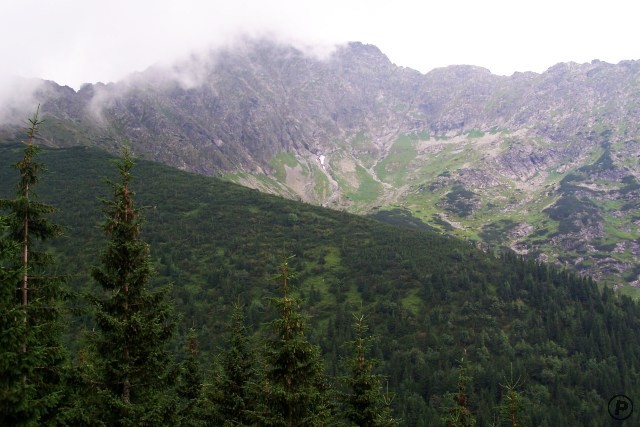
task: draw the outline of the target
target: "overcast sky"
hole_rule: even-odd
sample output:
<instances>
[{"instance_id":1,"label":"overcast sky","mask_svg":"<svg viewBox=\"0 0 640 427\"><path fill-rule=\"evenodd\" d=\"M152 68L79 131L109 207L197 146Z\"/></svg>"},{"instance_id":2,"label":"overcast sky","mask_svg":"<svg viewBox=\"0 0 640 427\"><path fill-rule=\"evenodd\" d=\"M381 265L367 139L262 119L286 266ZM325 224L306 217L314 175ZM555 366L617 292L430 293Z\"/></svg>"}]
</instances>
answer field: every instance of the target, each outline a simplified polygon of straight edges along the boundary
<instances>
[{"instance_id":1,"label":"overcast sky","mask_svg":"<svg viewBox=\"0 0 640 427\"><path fill-rule=\"evenodd\" d=\"M134 71L140 71L157 62L166 62L195 50L226 43L238 33L261 35L268 33L300 45L324 45L349 41L360 41L378 46L394 63L426 72L434 68L455 64L468 64L486 67L496 74L509 75L516 71L542 72L558 62L588 62L595 59L616 63L622 59L640 59L639 29L640 2L636 0L578 1L564 0L225 0L0 0L0 85L11 75L45 78L78 89L83 82L115 81Z\"/></svg>"}]
</instances>

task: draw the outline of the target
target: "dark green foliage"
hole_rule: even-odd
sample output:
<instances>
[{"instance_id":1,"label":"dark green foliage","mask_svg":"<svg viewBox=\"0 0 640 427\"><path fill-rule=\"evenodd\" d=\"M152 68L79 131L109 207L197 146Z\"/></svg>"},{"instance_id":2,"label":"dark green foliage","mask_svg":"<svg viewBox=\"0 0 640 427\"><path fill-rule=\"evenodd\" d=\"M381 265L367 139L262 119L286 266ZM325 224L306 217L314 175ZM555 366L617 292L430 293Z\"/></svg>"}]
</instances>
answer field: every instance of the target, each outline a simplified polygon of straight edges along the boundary
<instances>
[{"instance_id":1,"label":"dark green foliage","mask_svg":"<svg viewBox=\"0 0 640 427\"><path fill-rule=\"evenodd\" d=\"M446 210L447 210L461 217L467 217L472 213L474 205L476 202L476 193L466 189L461 185L457 184L452 187L451 191L446 194Z\"/></svg>"},{"instance_id":2,"label":"dark green foliage","mask_svg":"<svg viewBox=\"0 0 640 427\"><path fill-rule=\"evenodd\" d=\"M548 214L550 218L559 222L559 227L558 232L562 234L581 231L584 226L597 222L601 222L602 218L597 209L592 202L584 198L579 198L573 195L566 195L558 199L554 205L544 210Z\"/></svg>"},{"instance_id":3,"label":"dark green foliage","mask_svg":"<svg viewBox=\"0 0 640 427\"><path fill-rule=\"evenodd\" d=\"M498 407L499 417L508 425L512 427L530 425L530 422L524 422L521 414L524 408L524 402L523 397L520 392L521 383L519 378L514 380L512 375L505 384L501 384L502 390L502 397L500 405Z\"/></svg>"},{"instance_id":4,"label":"dark green foliage","mask_svg":"<svg viewBox=\"0 0 640 427\"><path fill-rule=\"evenodd\" d=\"M459 362L458 370L459 372L456 386L457 390L453 393L449 393L443 398L442 419L443 424L448 427L471 427L475 425L476 419L471 408L471 400L474 392L471 389L472 379L469 373L469 362L463 358Z\"/></svg>"},{"instance_id":5,"label":"dark green foliage","mask_svg":"<svg viewBox=\"0 0 640 427\"><path fill-rule=\"evenodd\" d=\"M517 226L516 222L506 219L501 219L501 220L485 225L479 235L485 242L492 244L496 244L500 243L505 236Z\"/></svg>"},{"instance_id":6,"label":"dark green foliage","mask_svg":"<svg viewBox=\"0 0 640 427\"><path fill-rule=\"evenodd\" d=\"M389 395L384 393L381 384L383 377L373 372L375 360L369 358L372 337L366 336L367 328L363 316L356 317L355 330L356 335L355 340L349 343L352 353L345 363L349 371L349 375L345 377L344 381L348 388L345 404L344 417L356 426L369 427L396 426L398 422L392 417L390 405L391 399Z\"/></svg>"},{"instance_id":7,"label":"dark green foliage","mask_svg":"<svg viewBox=\"0 0 640 427\"><path fill-rule=\"evenodd\" d=\"M580 187L575 185L574 183L578 182L582 182L586 179L582 175L574 172L573 172L566 175L560 182L560 190L565 193L581 189Z\"/></svg>"},{"instance_id":8,"label":"dark green foliage","mask_svg":"<svg viewBox=\"0 0 640 427\"><path fill-rule=\"evenodd\" d=\"M202 391L202 374L199 365L198 343L195 329L191 328L187 333L185 349L185 358L179 366L176 391L179 400L178 413L178 424L181 426L196 427L205 425L204 419L203 408L204 400Z\"/></svg>"},{"instance_id":9,"label":"dark green foliage","mask_svg":"<svg viewBox=\"0 0 640 427\"><path fill-rule=\"evenodd\" d=\"M586 173L592 173L615 169L616 167L611 156L611 148L609 142L602 143L602 148L604 149L603 154L591 165L587 165L580 168L579 167L579 171Z\"/></svg>"},{"instance_id":10,"label":"dark green foliage","mask_svg":"<svg viewBox=\"0 0 640 427\"><path fill-rule=\"evenodd\" d=\"M61 328L60 321L61 313L62 279L47 273L51 266L50 258L42 251L39 242L61 235L61 228L50 221L49 216L55 210L52 206L38 202L34 188L38 182L44 165L36 161L39 149L34 143L40 123L37 112L29 121L28 138L22 151L22 157L14 166L20 177L15 198L0 200L0 209L7 211L6 217L0 219L0 365L0 425L36 425L54 423L59 414L59 405L63 396L62 370L65 354L60 341Z\"/></svg>"},{"instance_id":11,"label":"dark green foliage","mask_svg":"<svg viewBox=\"0 0 640 427\"><path fill-rule=\"evenodd\" d=\"M239 426L251 424L251 414L255 413L255 404L257 396L252 391L257 378L256 374L257 362L256 355L250 345L249 335L245 323L242 305L235 303L231 319L227 347L222 356L221 369L216 375L207 394L211 413L210 424L225 426Z\"/></svg>"},{"instance_id":12,"label":"dark green foliage","mask_svg":"<svg viewBox=\"0 0 640 427\"><path fill-rule=\"evenodd\" d=\"M20 418L24 420L24 425L35 425L37 417L34 415L28 416L29 403L35 393L33 387L26 387L22 376L32 370L26 364L27 360L23 356L22 349L27 328L25 322L25 313L20 303L20 294L17 289L21 279L20 270L15 264L15 258L19 256L18 243L8 237L4 218L0 217L0 388L0 420L3 425L17 425Z\"/></svg>"},{"instance_id":13,"label":"dark green foliage","mask_svg":"<svg viewBox=\"0 0 640 427\"><path fill-rule=\"evenodd\" d=\"M625 184L620 190L621 193L626 195L627 194L635 191L640 190L640 183L637 182L636 178L632 175L627 175L629 176L625 176L622 180L622 183Z\"/></svg>"},{"instance_id":14,"label":"dark green foliage","mask_svg":"<svg viewBox=\"0 0 640 427\"><path fill-rule=\"evenodd\" d=\"M280 266L278 280L282 285L283 297L269 299L272 305L278 313L278 317L270 323L271 333L265 341L264 365L262 369L260 383L259 405L256 414L259 425L292 427L297 426L326 426L330 415L328 396L328 385L319 348L308 341L305 335L307 328L307 321L300 312L299 301L291 296L290 280L294 277L290 269L289 260L285 259Z\"/></svg>"},{"instance_id":15,"label":"dark green foliage","mask_svg":"<svg viewBox=\"0 0 640 427\"><path fill-rule=\"evenodd\" d=\"M402 226L410 228L416 228L431 231L438 231L435 227L429 225L423 222L419 219L413 216L409 210L396 208L397 209L385 210L379 210L369 216L384 223Z\"/></svg>"},{"instance_id":16,"label":"dark green foliage","mask_svg":"<svg viewBox=\"0 0 640 427\"><path fill-rule=\"evenodd\" d=\"M433 214L431 218L431 223L439 226L442 230L446 232L453 231L454 227L448 222L444 220L437 214Z\"/></svg>"},{"instance_id":17,"label":"dark green foliage","mask_svg":"<svg viewBox=\"0 0 640 427\"><path fill-rule=\"evenodd\" d=\"M149 282L152 272L148 245L140 237L141 224L139 213L133 202L133 193L130 188L131 172L134 162L127 151L118 163L120 182L112 182L113 199L104 201L106 220L102 227L109 239L106 250L102 254L102 265L93 270L93 277L103 290L93 298L95 309L96 332L91 337L95 378L92 384L97 395L94 417L109 426L167 425L172 423L175 409L171 393L171 357L167 347L173 331L172 309L166 300L168 289L152 292L149 288Z\"/></svg>"},{"instance_id":18,"label":"dark green foliage","mask_svg":"<svg viewBox=\"0 0 640 427\"><path fill-rule=\"evenodd\" d=\"M527 425L570 425L603 426L611 421L605 405L614 394L640 395L640 308L636 302L599 287L589 279L528 260L507 251L495 255L482 253L467 243L418 230L408 230L355 216L285 200L210 178L185 173L140 160L136 168L139 205L147 206L144 238L152 245L158 277L151 279L151 288L169 279L176 283L171 296L186 325L198 324L201 365L209 364L216 349L224 346L226 323L238 298L245 305L248 333L257 335L258 326L275 318L263 301L277 290L265 284L283 247L298 255L290 261L299 273L292 296L307 295L301 309L310 314L306 335L309 342L320 345L328 374L343 375L340 360L348 355L344 343L353 340L350 312L368 312L368 325L379 340L370 357L380 360L379 372L386 377L395 397L391 405L404 426L440 426L439 410L442 396L457 389L456 361L465 347L473 363L469 369L473 382L472 408L479 426L493 422L512 363L514 378L521 378L523 408L519 416ZM99 176L111 175L108 155L89 148L43 150L41 156L52 172L41 184L42 199L60 207L54 218L68 229L66 240L55 239L53 250L65 272L79 274L73 285L82 291L87 269L102 243L95 224L100 212L94 196L104 194ZM0 163L8 164L20 158L22 149L11 146L0 149ZM0 193L10 194L16 179L4 168L0 168ZM79 333L71 329L69 347L73 346ZM173 347L178 350L185 337L177 337Z\"/></svg>"}]
</instances>

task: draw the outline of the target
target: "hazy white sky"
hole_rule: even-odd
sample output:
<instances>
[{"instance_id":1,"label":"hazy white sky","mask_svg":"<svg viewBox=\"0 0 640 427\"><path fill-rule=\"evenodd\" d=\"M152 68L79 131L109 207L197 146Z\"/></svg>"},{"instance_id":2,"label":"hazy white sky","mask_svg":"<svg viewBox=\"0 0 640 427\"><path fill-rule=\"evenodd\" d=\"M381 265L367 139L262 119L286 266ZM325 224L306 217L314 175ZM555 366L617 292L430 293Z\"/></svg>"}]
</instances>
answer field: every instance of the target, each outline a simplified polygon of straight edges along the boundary
<instances>
[{"instance_id":1,"label":"hazy white sky","mask_svg":"<svg viewBox=\"0 0 640 427\"><path fill-rule=\"evenodd\" d=\"M639 27L640 3L636 0L535 0L212 0L0 0L0 87L8 75L45 78L77 89L84 82L113 81L158 62L168 61L185 55L191 50L225 43L239 33L254 35L273 34L282 39L302 44L327 44L350 41L359 41L376 45L395 63L422 71L453 64L471 64L485 67L497 74L509 75L516 71L543 71L558 62L588 62L595 59L616 63L622 59L640 59Z\"/></svg>"}]
</instances>

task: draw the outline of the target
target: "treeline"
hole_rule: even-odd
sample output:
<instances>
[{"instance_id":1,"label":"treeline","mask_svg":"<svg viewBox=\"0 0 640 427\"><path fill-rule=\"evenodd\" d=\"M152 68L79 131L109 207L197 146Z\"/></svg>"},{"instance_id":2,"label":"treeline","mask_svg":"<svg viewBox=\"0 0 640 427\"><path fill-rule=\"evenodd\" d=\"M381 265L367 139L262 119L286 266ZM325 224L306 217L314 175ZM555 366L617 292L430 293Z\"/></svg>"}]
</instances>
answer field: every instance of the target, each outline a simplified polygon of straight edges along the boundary
<instances>
[{"instance_id":1,"label":"treeline","mask_svg":"<svg viewBox=\"0 0 640 427\"><path fill-rule=\"evenodd\" d=\"M426 232L393 227L363 218L284 200L209 178L186 174L141 160L136 166L136 202L144 208L145 224L141 226L138 208L128 206L131 159L120 160L119 169L107 167L109 158L95 149L43 150L40 154L52 171L35 187L45 200L61 209L39 204L42 216L64 225L65 236L58 236L61 228L51 226L51 240L42 244L34 233L28 251L47 250L24 263L19 210L39 199L6 193L32 174L0 169L5 223L2 242L3 335L2 358L2 380L14 386L3 388L2 405L31 412L22 423L88 425L140 416L129 425L195 424L221 425L235 413L244 425L373 425L349 417L370 412L354 408L363 401L373 407L378 421L410 426L455 425L575 425L600 426L612 422L605 405L614 394L639 395L640 311L636 302L599 287L589 279L518 257L508 250L486 255L467 243ZM295 379L276 367L275 361L292 360L306 369L295 399L297 407L314 409L297 424L286 424L285 414L300 413L287 408L286 385ZM0 150L1 161L20 165L32 143L22 147L8 146ZM121 276L125 272L145 290L127 305ZM53 321L33 328L23 318L31 313ZM26 270L28 305L20 303ZM24 391L21 398L5 398L5 390ZM27 350L38 349L40 356L22 357L24 343ZM139 260L137 264L113 267L124 260ZM307 359L287 359L287 348L299 357ZM126 365L145 356L149 363ZM109 175L112 186L105 186L100 177ZM247 400L227 390L246 392ZM47 379L51 388L34 385ZM108 201L101 208L96 195ZM370 388L365 393L357 378ZM292 282L288 271L298 272Z\"/></svg>"}]
</instances>

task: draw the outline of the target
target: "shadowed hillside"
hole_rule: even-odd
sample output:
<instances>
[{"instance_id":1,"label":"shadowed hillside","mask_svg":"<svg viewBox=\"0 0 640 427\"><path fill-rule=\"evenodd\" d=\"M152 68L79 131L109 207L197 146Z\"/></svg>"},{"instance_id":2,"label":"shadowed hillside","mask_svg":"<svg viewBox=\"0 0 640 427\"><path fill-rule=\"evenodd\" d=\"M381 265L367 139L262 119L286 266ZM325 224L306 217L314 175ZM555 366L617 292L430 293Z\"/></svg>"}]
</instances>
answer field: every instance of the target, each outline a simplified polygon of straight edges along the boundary
<instances>
[{"instance_id":1,"label":"shadowed hillside","mask_svg":"<svg viewBox=\"0 0 640 427\"><path fill-rule=\"evenodd\" d=\"M277 285L271 279L283 254L294 253L292 265L299 273L294 284L311 320L311 339L321 345L329 374L341 374L339 361L352 334L352 313L364 313L377 339L373 354L382 360L381 370L395 395L393 407L406 426L439 425L438 413L446 393L456 389L457 360L466 354L472 379L471 406L482 426L491 422L503 392L501 385L511 376L522 379L523 425L605 425L609 419L605 404L615 394L639 395L638 368L640 360L640 307L628 298L615 296L609 288L599 289L593 281L533 261L524 261L509 251L497 257L477 250L473 244L427 231L392 226L365 218L268 195L216 179L183 172L143 160L135 168L133 186L139 206L145 206L144 237L151 245L157 283L173 282L173 302L181 317L180 336L192 325L197 328L205 361L218 351L233 303L239 300L245 305L248 324L255 331L275 314L268 310L265 298L278 294ZM98 254L105 241L96 225L101 219L98 197L107 196L108 188L102 177L116 174L108 155L91 148L77 147L44 151L40 159L50 168L38 190L41 199L59 207L56 219L68 232L50 248L62 271L73 275L71 286L82 293L95 286L88 276L89 267L98 263ZM20 156L17 145L0 148L0 192L3 197L12 193L16 172L7 166ZM84 326L82 318L72 318L70 346L76 348L78 333Z\"/></svg>"},{"instance_id":2,"label":"shadowed hillside","mask_svg":"<svg viewBox=\"0 0 640 427\"><path fill-rule=\"evenodd\" d=\"M85 85L77 92L49 81L42 84L37 94L47 121L40 131L46 144L54 146L93 145L116 153L119 142L128 139L139 156L200 174L218 176L264 192L356 213L404 209L418 221L460 237L508 247L520 253L596 277L603 282L635 294L638 278L640 223L630 202L640 196L639 189L620 183L639 181L638 87L640 64L636 61L557 64L543 73L516 73L509 77L492 75L488 70L470 66L453 66L422 73L393 65L377 47L354 42L340 47L325 60L312 57L293 47L266 40L249 40L232 48L202 53L172 66L154 67L112 84ZM1 141L16 141L22 128L0 128ZM575 190L568 191L564 183L576 175ZM610 160L606 166L594 167L603 156Z\"/></svg>"}]
</instances>

